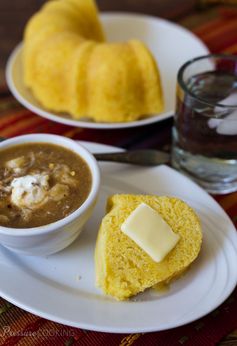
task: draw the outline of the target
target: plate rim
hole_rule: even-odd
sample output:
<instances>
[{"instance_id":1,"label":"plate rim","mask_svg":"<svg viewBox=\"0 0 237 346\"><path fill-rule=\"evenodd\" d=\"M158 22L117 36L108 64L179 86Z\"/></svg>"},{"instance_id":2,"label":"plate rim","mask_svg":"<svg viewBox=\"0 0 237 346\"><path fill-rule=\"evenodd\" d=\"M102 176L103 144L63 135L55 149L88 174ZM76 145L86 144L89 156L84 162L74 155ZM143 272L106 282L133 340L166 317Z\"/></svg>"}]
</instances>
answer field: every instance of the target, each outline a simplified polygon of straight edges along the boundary
<instances>
[{"instance_id":1,"label":"plate rim","mask_svg":"<svg viewBox=\"0 0 237 346\"><path fill-rule=\"evenodd\" d=\"M66 125L84 128L95 129L121 129L137 127L149 125L158 122L163 121L172 117L174 113L174 110L165 112L143 119L129 122L111 123L106 123L76 120L58 115L53 111L48 110L43 107L33 105L33 104L24 98L15 86L12 76L12 70L15 62L22 50L23 42L19 42L8 57L5 72L7 85L14 96L24 107L38 115L52 121ZM145 14L131 12L114 12L100 12L100 18L105 21L110 19L122 17L128 18L131 17L136 18L139 20L152 21L163 24L183 32L193 38L202 47L203 51L202 55L210 53L209 49L199 37L189 30L182 26L166 19Z\"/></svg>"},{"instance_id":2,"label":"plate rim","mask_svg":"<svg viewBox=\"0 0 237 346\"><path fill-rule=\"evenodd\" d=\"M221 296L220 300L214 302L213 307L207 311L205 311L194 318L189 320L188 322L181 319L181 323L173 323L167 324L166 328L159 329L159 327L154 328L154 326L150 328L136 328L131 328L125 329L127 328L113 327L99 327L95 325L88 325L88 323L77 323L71 322L59 317L55 318L54 314L48 315L48 313L40 311L40 313L35 309L31 307L25 305L21 303L13 298L8 296L8 294L3 294L0 287L1 296L8 301L21 308L29 312L37 315L52 321L60 323L69 326L91 330L100 332L119 333L129 333L148 332L152 332L170 329L182 326L192 322L204 316L214 310L218 306L224 302L227 298L233 291L236 285L237 279L237 275L234 281L233 279L233 284L225 294ZM200 189L200 191L204 192L215 204L221 212L223 218L223 215L232 226L233 231L233 235L237 240L237 236L234 225L228 215L220 205L205 191L195 183L191 181L191 180L175 170L165 165L160 165L172 171L183 177ZM93 142L87 141L79 141L83 146L90 145L100 146L100 150L103 148L111 150L116 150L120 151L124 149L113 146L100 143ZM236 252L236 246L233 246L235 250ZM87 147L88 150L92 150L91 149ZM232 235L232 229L231 232Z\"/></svg>"},{"instance_id":3,"label":"plate rim","mask_svg":"<svg viewBox=\"0 0 237 346\"><path fill-rule=\"evenodd\" d=\"M173 116L173 111L166 112L165 114L158 115L137 121L128 122L120 123L99 123L87 121L82 121L64 117L50 112L50 111L43 108L44 107L40 108L34 105L25 99L16 87L12 77L12 73L13 67L15 63L22 51L23 42L19 42L16 46L11 53L7 61L5 74L8 87L13 95L24 107L37 115L49 120L66 125L76 127L86 128L91 129L121 129L137 127L149 125L159 121L165 120Z\"/></svg>"}]
</instances>

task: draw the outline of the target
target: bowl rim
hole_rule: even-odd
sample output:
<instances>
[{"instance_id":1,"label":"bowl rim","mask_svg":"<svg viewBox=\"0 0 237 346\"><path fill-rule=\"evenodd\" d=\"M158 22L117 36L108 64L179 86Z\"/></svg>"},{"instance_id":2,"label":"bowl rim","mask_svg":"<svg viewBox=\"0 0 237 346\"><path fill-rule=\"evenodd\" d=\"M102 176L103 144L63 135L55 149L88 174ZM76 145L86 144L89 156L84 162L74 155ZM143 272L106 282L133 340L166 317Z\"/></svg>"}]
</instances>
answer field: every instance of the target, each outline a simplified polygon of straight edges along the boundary
<instances>
[{"instance_id":1,"label":"bowl rim","mask_svg":"<svg viewBox=\"0 0 237 346\"><path fill-rule=\"evenodd\" d=\"M92 177L92 183L90 191L85 201L75 210L67 216L63 218L52 223L40 226L27 228L15 228L7 227L0 225L0 235L11 236L26 236L24 237L30 236L51 233L67 225L75 220L79 217L94 203L98 193L100 185L100 171L99 166L96 160L92 154L81 144L69 138L62 136L58 135L41 133L33 134L22 135L7 139L4 141L0 142L0 151L5 148L8 148L16 145L20 145L26 143L38 143L42 142L56 145L61 146L78 154L85 160L89 167ZM57 142L56 144L53 142Z\"/></svg>"}]
</instances>

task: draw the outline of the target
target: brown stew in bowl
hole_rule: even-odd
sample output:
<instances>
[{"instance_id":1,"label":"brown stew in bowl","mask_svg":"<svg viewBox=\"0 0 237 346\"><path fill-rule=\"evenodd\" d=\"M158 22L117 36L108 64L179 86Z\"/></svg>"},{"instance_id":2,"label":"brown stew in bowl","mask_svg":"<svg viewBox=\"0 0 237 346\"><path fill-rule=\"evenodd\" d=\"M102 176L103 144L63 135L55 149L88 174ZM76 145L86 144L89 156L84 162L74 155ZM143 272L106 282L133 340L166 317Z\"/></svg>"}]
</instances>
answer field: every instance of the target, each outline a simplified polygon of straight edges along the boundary
<instances>
[{"instance_id":1,"label":"brown stew in bowl","mask_svg":"<svg viewBox=\"0 0 237 346\"><path fill-rule=\"evenodd\" d=\"M0 150L0 225L7 227L18 228L27 228L36 227L52 223L65 217L77 209L86 199L90 192L92 181L91 171L84 159L77 154L61 146L45 143L28 143Z\"/></svg>"}]
</instances>

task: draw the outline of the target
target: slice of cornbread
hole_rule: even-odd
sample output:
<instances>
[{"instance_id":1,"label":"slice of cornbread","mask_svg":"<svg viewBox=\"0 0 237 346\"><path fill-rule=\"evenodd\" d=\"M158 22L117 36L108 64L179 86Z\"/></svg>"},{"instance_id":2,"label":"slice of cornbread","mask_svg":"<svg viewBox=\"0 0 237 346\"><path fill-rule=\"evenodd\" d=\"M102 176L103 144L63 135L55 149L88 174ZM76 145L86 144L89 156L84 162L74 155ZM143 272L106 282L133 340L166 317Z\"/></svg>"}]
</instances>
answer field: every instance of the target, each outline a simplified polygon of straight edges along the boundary
<instances>
[{"instance_id":1,"label":"slice of cornbread","mask_svg":"<svg viewBox=\"0 0 237 346\"><path fill-rule=\"evenodd\" d=\"M173 197L161 197L149 195L140 195L116 194L109 198L107 202L107 214L103 219L100 227L96 244L95 255L96 281L96 285L101 288L105 293L113 296L119 300L124 300L138 293L163 281L168 281L184 272L195 259L200 251L202 240L202 233L199 219L194 210L181 200ZM130 214L141 203L145 203L155 210L157 210L175 233L179 234L180 240L173 250L159 263L153 261L149 255L130 238L121 231L122 224Z\"/></svg>"}]
</instances>

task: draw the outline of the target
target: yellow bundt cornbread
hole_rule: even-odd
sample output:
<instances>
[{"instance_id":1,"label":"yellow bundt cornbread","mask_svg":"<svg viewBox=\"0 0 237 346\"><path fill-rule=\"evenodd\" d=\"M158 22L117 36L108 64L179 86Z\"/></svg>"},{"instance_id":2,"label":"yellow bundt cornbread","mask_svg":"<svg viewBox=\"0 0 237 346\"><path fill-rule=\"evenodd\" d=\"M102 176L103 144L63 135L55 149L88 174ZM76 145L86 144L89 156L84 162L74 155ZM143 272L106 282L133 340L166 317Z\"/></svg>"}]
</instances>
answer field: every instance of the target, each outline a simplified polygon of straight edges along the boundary
<instances>
[{"instance_id":1,"label":"yellow bundt cornbread","mask_svg":"<svg viewBox=\"0 0 237 346\"><path fill-rule=\"evenodd\" d=\"M163 100L159 72L155 61L151 54L142 42L135 40L122 43L105 43L103 30L98 18L96 6L93 0L54 0L44 5L41 10L32 17L26 27L24 36L23 57L24 84L31 89L34 95L43 106L53 111L70 113L73 118L89 117L98 122L126 122L160 113L163 109Z\"/></svg>"},{"instance_id":2,"label":"yellow bundt cornbread","mask_svg":"<svg viewBox=\"0 0 237 346\"><path fill-rule=\"evenodd\" d=\"M184 202L176 198L170 197L161 197L149 195L135 195L117 194L108 199L107 206L107 214L103 219L99 231L97 239L95 253L96 285L102 289L105 294L111 295L119 300L124 300L157 284L163 282L167 282L183 273L195 259L198 255L201 247L202 239L202 233L199 219L193 210ZM122 224L134 209L142 202L147 204L159 213L169 225L175 233L179 234L180 239L175 247L161 262L157 263L130 238L122 232L120 228Z\"/></svg>"}]
</instances>

